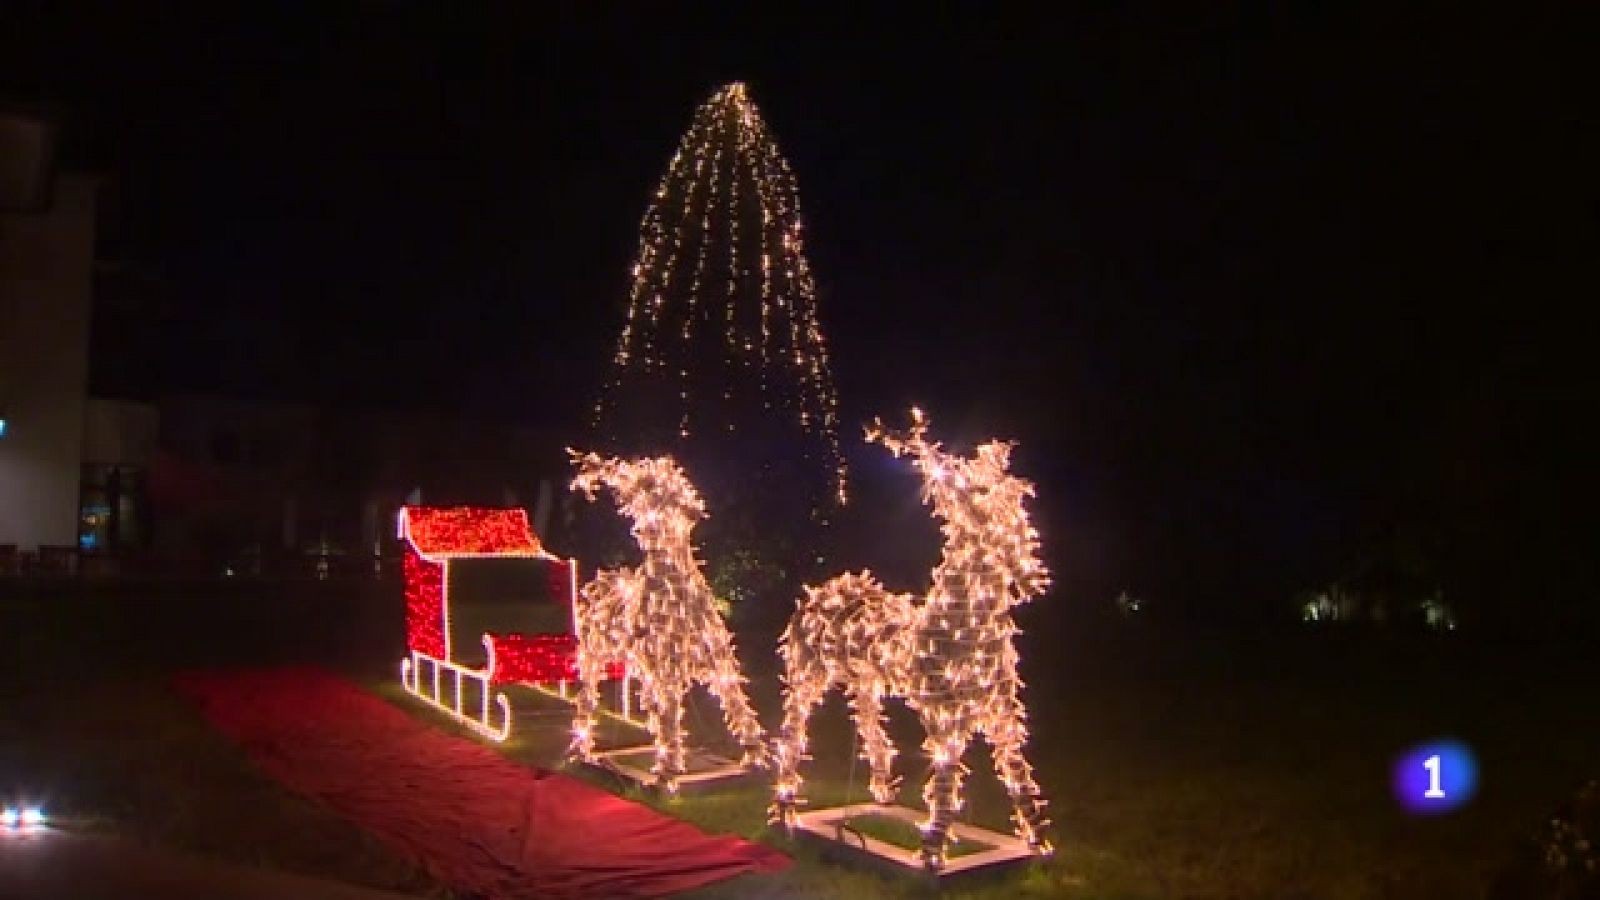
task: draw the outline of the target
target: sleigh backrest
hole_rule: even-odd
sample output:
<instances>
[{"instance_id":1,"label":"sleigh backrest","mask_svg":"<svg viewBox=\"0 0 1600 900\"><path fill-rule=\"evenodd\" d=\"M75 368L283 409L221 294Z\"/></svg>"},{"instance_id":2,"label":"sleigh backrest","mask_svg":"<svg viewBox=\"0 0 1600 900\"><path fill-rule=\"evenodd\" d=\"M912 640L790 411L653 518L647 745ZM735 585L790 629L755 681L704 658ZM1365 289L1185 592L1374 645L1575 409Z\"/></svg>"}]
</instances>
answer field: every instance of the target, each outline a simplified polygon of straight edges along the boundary
<instances>
[{"instance_id":1,"label":"sleigh backrest","mask_svg":"<svg viewBox=\"0 0 1600 900\"><path fill-rule=\"evenodd\" d=\"M576 560L564 560L548 552L531 529L525 509L517 508L407 506L401 509L396 526L403 542L408 644L413 651L455 662L476 662L455 657L456 651L472 656L482 653L482 635L538 639L539 645L567 647L575 630Z\"/></svg>"}]
</instances>

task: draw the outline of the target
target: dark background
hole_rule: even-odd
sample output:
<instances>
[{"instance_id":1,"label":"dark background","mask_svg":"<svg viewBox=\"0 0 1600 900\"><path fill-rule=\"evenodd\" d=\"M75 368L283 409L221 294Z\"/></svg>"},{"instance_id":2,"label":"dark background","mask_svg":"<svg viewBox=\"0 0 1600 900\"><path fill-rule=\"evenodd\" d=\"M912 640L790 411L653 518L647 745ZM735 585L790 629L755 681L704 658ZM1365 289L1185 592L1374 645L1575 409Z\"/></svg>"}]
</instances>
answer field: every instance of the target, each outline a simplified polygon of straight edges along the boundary
<instances>
[{"instance_id":1,"label":"dark background","mask_svg":"<svg viewBox=\"0 0 1600 900\"><path fill-rule=\"evenodd\" d=\"M1473 18L1453 8L1326 17L1182 11L979 16L933 13L755 21L655 4L542 7L330 2L238 13L230 4L130 11L128 4L7 4L0 20L0 95L61 112L69 160L113 173L120 187L121 252L145 279L149 328L105 391L136 394L190 387L345 404L426 404L579 429L620 325L639 215L694 107L723 81L745 80L796 170L846 424L922 403L954 444L995 434L1021 439L1017 468L1037 478L1053 562L1082 598L1103 603L1120 587L1207 613L1248 611L1387 555L1421 559L1454 600L1477 613L1586 612L1597 575L1582 523L1589 518L1589 331L1583 329L1595 232L1591 112L1575 52L1582 29L1540 10ZM843 436L866 500L903 497L909 482L850 426Z\"/></svg>"}]
</instances>

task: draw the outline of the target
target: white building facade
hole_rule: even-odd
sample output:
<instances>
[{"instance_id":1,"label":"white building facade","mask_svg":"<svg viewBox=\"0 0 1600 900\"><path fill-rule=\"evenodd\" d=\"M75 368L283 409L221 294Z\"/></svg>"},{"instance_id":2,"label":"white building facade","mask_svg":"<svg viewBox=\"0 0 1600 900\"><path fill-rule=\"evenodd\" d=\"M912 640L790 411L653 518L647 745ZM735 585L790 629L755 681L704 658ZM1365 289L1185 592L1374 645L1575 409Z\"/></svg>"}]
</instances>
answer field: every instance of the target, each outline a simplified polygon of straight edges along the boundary
<instances>
[{"instance_id":1,"label":"white building facade","mask_svg":"<svg viewBox=\"0 0 1600 900\"><path fill-rule=\"evenodd\" d=\"M0 415L6 423L0 439L0 547L11 545L25 554L49 547L75 547L79 539L80 485L89 369L88 350L95 261L97 178L64 174L54 180L47 203L39 209L0 211Z\"/></svg>"}]
</instances>

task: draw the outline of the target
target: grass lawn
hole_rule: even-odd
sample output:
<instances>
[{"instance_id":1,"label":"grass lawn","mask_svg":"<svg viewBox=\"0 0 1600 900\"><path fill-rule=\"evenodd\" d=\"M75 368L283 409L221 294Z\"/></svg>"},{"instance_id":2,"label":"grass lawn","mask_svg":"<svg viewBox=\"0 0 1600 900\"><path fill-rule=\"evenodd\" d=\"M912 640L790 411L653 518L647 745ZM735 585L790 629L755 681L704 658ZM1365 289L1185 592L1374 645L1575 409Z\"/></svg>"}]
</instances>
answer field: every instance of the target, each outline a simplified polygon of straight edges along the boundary
<instances>
[{"instance_id":1,"label":"grass lawn","mask_svg":"<svg viewBox=\"0 0 1600 900\"><path fill-rule=\"evenodd\" d=\"M1050 803L1057 858L1007 875L956 885L951 896L1105 898L1454 898L1477 897L1519 838L1537 826L1578 783L1600 770L1600 743L1584 655L1555 648L1520 654L1528 662L1509 664L1507 648L1485 643L1303 634L1223 638L1106 623L1065 630L1045 648L1037 629L1022 639L1032 726L1031 756ZM0 791L33 790L81 827L109 830L213 856L438 897L450 894L341 819L268 783L163 685L167 672L184 667L313 659L344 669L414 715L454 727L404 694L395 681L397 599L349 597L333 587L298 588L290 598L222 595L212 588L56 597L0 597ZM779 875L738 878L694 893L702 898L918 896L920 885L834 865L766 829L767 789L760 782L705 795L639 799L704 827L769 841L794 853L798 864ZM1417 819L1401 812L1388 794L1390 762L1410 744L1445 734L1465 740L1480 757L1480 795L1461 813ZM816 808L866 800L865 770L853 761L846 709L834 697L815 715L805 794ZM567 713L558 701L516 688L517 729L501 751L530 764L556 765L567 741ZM1005 833L1009 809L980 743L968 752L967 820ZM916 720L897 707L890 711L906 805L919 806L925 767ZM752 668L754 701L769 726L778 716L777 684L770 665ZM718 738L718 709L702 697L687 718L691 730ZM639 738L613 723L600 737L621 745Z\"/></svg>"},{"instance_id":2,"label":"grass lawn","mask_svg":"<svg viewBox=\"0 0 1600 900\"><path fill-rule=\"evenodd\" d=\"M908 851L916 851L921 847L922 831L915 823L891 816L870 814L852 816L842 824L847 831L890 844ZM992 848L992 845L980 844L969 838L963 838L952 843L947 850L947 858L955 859Z\"/></svg>"},{"instance_id":3,"label":"grass lawn","mask_svg":"<svg viewBox=\"0 0 1600 900\"><path fill-rule=\"evenodd\" d=\"M1051 671L1025 662L1034 736L1030 754L1049 798L1058 856L1022 871L954 886L951 896L1105 898L1458 898L1478 896L1521 838L1600 765L1600 735L1587 702L1581 661L1553 659L1516 669L1491 666L1486 649L1465 642L1305 634L1262 645L1199 649L1165 646L1168 635L1125 630L1097 652L1119 657L1095 676L1092 662ZM749 877L702 890L695 896L918 896L920 885L835 866L766 829L767 790L759 785L667 799L640 792L636 798L709 829L768 841L796 855L799 865L779 876ZM1462 737L1477 751L1481 768L1479 797L1459 814L1419 819L1402 813L1389 792L1391 762L1409 745L1440 736ZM815 715L805 794L814 808L866 801L865 770L851 761L848 712L836 695ZM560 702L518 688L512 701L526 719L501 750L529 764L557 766L566 739ZM968 750L967 820L1007 834L1009 807L981 741ZM890 728L901 748L902 803L919 808L924 768L918 723L902 708L893 708ZM725 740L714 703L700 696L688 718L691 730ZM775 682L758 677L752 691L769 724L779 709ZM446 722L385 683L373 687L423 716ZM601 742L633 743L643 736L611 722Z\"/></svg>"}]
</instances>

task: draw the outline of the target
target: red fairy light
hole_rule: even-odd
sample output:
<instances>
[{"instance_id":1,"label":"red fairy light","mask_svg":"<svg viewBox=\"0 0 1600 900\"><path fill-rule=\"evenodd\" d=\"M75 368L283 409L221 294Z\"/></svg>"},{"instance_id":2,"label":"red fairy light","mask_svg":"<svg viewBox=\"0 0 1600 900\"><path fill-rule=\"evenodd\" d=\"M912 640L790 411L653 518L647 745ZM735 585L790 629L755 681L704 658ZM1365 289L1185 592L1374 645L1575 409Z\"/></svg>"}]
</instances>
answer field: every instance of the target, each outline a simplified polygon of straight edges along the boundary
<instances>
[{"instance_id":1,"label":"red fairy light","mask_svg":"<svg viewBox=\"0 0 1600 900\"><path fill-rule=\"evenodd\" d=\"M449 627L447 567L451 560L464 558L527 557L537 558L547 556L531 529L525 509L459 507L445 508L406 506L399 513L399 532L406 545L403 567L407 613L408 648L413 651L441 659L451 659L452 639ZM565 587L557 596L567 593Z\"/></svg>"},{"instance_id":2,"label":"red fairy light","mask_svg":"<svg viewBox=\"0 0 1600 900\"><path fill-rule=\"evenodd\" d=\"M443 508L410 506L402 508L399 518L399 535L406 543L403 565L409 650L434 658L450 661L457 636L451 634L448 567L456 560L495 558L525 558L546 560L551 595L572 603L576 562L557 558L547 552L533 532L525 509L462 507ZM573 633L536 635L489 635L496 667L491 679L497 683L550 683L575 679L577 638Z\"/></svg>"},{"instance_id":3,"label":"red fairy light","mask_svg":"<svg viewBox=\"0 0 1600 900\"><path fill-rule=\"evenodd\" d=\"M403 559L403 569L408 647L412 651L439 658L447 657L444 633L444 567L442 563L429 563L408 542Z\"/></svg>"},{"instance_id":4,"label":"red fairy light","mask_svg":"<svg viewBox=\"0 0 1600 900\"><path fill-rule=\"evenodd\" d=\"M495 669L491 674L491 682L497 684L543 684L578 681L577 653L578 641L574 634L539 634L528 636L514 633L506 635L489 635L494 648ZM606 679L619 680L624 676L625 666L619 662L606 667Z\"/></svg>"}]
</instances>

